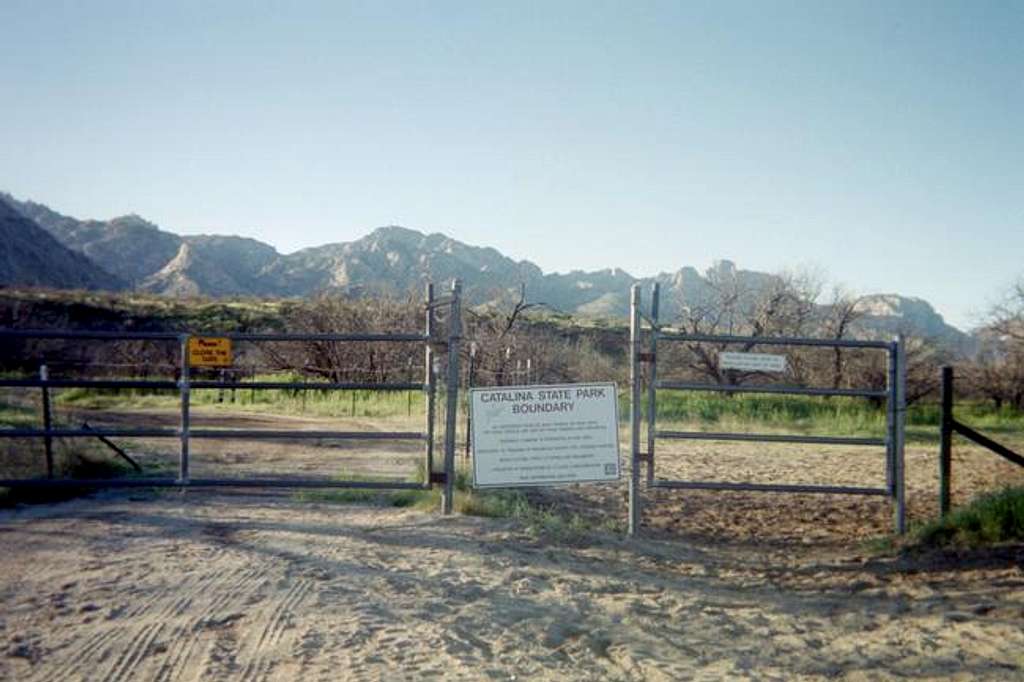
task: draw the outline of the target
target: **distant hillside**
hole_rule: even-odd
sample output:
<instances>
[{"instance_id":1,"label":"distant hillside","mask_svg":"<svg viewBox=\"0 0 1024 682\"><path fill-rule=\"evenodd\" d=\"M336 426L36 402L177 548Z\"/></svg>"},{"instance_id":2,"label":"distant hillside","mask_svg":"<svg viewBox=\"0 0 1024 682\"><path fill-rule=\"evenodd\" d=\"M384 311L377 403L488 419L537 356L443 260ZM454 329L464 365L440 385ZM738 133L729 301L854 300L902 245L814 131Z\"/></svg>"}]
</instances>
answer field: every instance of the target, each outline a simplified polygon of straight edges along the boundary
<instances>
[{"instance_id":1,"label":"distant hillside","mask_svg":"<svg viewBox=\"0 0 1024 682\"><path fill-rule=\"evenodd\" d=\"M740 269L728 260L720 261L703 274L691 267L640 279L618 268L546 274L530 261L515 261L492 248L472 246L438 233L428 234L397 226L382 227L357 240L304 249L291 254L281 254L269 245L239 236L182 236L163 230L135 214L104 221L74 219L40 204L1 196L67 246L122 276L133 289L167 295L305 297L325 291L354 296L419 294L426 282L444 283L461 278L470 304L506 303L517 298L520 286L525 284L530 301L542 302L559 311L592 317L621 318L627 316L630 285L659 283L662 290L662 319L671 320L686 308L699 305L723 282L751 297L776 283L776 275ZM890 294L862 297L854 331L860 336L885 336L901 331L916 332L963 349L966 335L947 324L926 301Z\"/></svg>"},{"instance_id":2,"label":"distant hillside","mask_svg":"<svg viewBox=\"0 0 1024 682\"><path fill-rule=\"evenodd\" d=\"M84 256L66 247L44 230L16 210L0 196L0 287L27 286L66 289L94 289L116 290L124 288L124 282L101 268Z\"/></svg>"},{"instance_id":3,"label":"distant hillside","mask_svg":"<svg viewBox=\"0 0 1024 682\"><path fill-rule=\"evenodd\" d=\"M275 286L265 286L261 278L262 270L281 256L273 247L248 238L215 236L181 236L164 230L134 214L105 221L76 219L56 212L42 204L29 201L19 202L8 195L0 195L6 198L24 215L33 220L65 245L99 263L116 264L116 270L133 288L176 296L201 294L213 296L244 295L273 295L278 293Z\"/></svg>"}]
</instances>

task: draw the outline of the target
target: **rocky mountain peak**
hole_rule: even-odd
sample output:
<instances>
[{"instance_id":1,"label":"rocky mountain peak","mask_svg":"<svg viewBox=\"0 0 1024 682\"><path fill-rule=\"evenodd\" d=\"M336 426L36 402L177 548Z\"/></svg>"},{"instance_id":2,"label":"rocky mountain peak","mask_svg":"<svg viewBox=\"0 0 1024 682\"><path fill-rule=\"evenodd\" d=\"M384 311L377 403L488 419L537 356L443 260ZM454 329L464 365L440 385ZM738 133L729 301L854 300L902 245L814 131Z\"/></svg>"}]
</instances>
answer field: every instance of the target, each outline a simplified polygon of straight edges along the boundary
<instances>
[{"instance_id":1,"label":"rocky mountain peak","mask_svg":"<svg viewBox=\"0 0 1024 682\"><path fill-rule=\"evenodd\" d=\"M642 280L617 267L591 272L545 273L531 261L511 259L494 248L470 245L436 232L428 234L398 225L381 226L360 239L314 247L283 255L271 246L245 237L213 235L181 236L165 231L134 213L106 221L83 221L60 214L39 203L12 201L12 206L23 216L33 220L69 249L97 263L108 264L137 288L168 295L203 295L310 296L324 291L348 295L420 295L428 280L444 288L454 278L462 279L467 302L474 305L518 300L521 285L525 285L529 299L569 313L621 319L628 314L630 285L660 283L662 294L661 318L667 322L686 308L708 302L722 286L736 289L749 304L758 292L778 281L777 275L738 268L733 260L719 259L703 273L690 266ZM926 301L889 293L863 297L859 304L861 334L878 336L913 329L934 338L962 339L964 335L948 325Z\"/></svg>"}]
</instances>

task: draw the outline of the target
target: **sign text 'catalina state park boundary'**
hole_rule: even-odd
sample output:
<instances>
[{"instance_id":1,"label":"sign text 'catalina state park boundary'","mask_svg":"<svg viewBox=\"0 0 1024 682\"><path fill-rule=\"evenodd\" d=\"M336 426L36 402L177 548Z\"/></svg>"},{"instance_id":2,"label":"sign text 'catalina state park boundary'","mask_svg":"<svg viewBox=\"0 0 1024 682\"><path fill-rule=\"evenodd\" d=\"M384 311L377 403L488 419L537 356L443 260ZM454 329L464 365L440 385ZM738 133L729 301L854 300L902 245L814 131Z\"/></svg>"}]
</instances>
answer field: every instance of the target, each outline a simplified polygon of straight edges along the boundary
<instances>
[{"instance_id":1,"label":"sign text 'catalina state park boundary'","mask_svg":"<svg viewBox=\"0 0 1024 682\"><path fill-rule=\"evenodd\" d=\"M618 480L620 474L619 455L617 394L615 383L599 383L472 389L470 395L472 431L474 483L476 487L529 486Z\"/></svg>"}]
</instances>

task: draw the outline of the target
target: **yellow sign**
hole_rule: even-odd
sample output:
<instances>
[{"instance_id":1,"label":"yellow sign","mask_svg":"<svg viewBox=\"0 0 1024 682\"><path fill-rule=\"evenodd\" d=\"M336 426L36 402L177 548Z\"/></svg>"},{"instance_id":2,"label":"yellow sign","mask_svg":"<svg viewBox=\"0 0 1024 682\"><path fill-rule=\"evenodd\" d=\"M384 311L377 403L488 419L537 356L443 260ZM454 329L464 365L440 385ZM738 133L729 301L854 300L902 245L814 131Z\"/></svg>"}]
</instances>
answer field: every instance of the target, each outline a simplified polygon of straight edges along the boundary
<instances>
[{"instance_id":1,"label":"yellow sign","mask_svg":"<svg viewBox=\"0 0 1024 682\"><path fill-rule=\"evenodd\" d=\"M233 365L233 359L231 339L222 337L189 337L188 342L189 365L201 367L228 367Z\"/></svg>"}]
</instances>

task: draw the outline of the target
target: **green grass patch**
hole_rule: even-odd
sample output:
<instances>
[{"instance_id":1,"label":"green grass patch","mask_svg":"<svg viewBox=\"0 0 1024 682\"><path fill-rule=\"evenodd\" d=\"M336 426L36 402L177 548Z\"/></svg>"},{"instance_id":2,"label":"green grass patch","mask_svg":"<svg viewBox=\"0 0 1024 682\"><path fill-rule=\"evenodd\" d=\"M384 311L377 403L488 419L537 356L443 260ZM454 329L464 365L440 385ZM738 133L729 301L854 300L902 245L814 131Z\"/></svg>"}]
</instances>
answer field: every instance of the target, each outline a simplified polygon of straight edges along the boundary
<instances>
[{"instance_id":1,"label":"green grass patch","mask_svg":"<svg viewBox=\"0 0 1024 682\"><path fill-rule=\"evenodd\" d=\"M190 405L228 410L241 409L281 414L319 416L336 418L343 417L421 417L424 413L424 401L422 393L417 391L331 390L240 389L193 389L190 393ZM55 404L83 409L174 409L180 404L180 394L171 391L156 393L142 389L108 389L73 388L56 391ZM254 381L295 382L309 382L309 378L296 374L277 374L257 375Z\"/></svg>"},{"instance_id":2,"label":"green grass patch","mask_svg":"<svg viewBox=\"0 0 1024 682\"><path fill-rule=\"evenodd\" d=\"M534 503L524 491L513 489L476 489L472 487L469 470L459 468L456 473L453 507L457 513L472 516L513 519L521 523L531 533L564 543L580 541L596 530L620 531L617 523L597 524L577 514L568 514L554 506ZM299 500L340 504L357 504L436 511L440 508L442 492L440 485L429 489L417 490L382 490L354 488L331 490L303 491L295 495ZM346 480L383 482L390 479L345 473L340 477ZM424 480L420 471L411 480L418 482Z\"/></svg>"},{"instance_id":3,"label":"green grass patch","mask_svg":"<svg viewBox=\"0 0 1024 682\"><path fill-rule=\"evenodd\" d=\"M661 426L712 431L756 432L761 431L806 434L884 437L886 428L886 407L861 398L739 394L732 396L710 393L663 390L658 392L657 419ZM425 406L421 392L318 390L300 391L241 388L233 390L204 389L191 391L191 403L196 406L228 411L240 409L270 413L331 418L422 418ZM180 396L173 391L158 393L136 389L103 390L75 388L54 391L56 405L92 409L175 409L179 404ZM959 401L954 415L961 421L988 433L1011 435L1024 432L1024 414L1007 407L996 411L986 402ZM938 404L923 402L911 405L907 412L907 439L913 443L937 443L940 412ZM310 381L299 373L274 373L255 376L256 381ZM628 391L620 391L619 415L622 424L627 424L629 417ZM460 390L460 413L466 410L466 393ZM647 395L645 391L641 401L641 411L646 415ZM438 405L444 405L443 391L438 393Z\"/></svg>"},{"instance_id":4,"label":"green grass patch","mask_svg":"<svg viewBox=\"0 0 1024 682\"><path fill-rule=\"evenodd\" d=\"M1024 487L1011 487L1003 490L978 496L966 506L951 513L944 518L927 524L915 531L916 544L922 547L975 547L1006 542L1024 541Z\"/></svg>"},{"instance_id":5,"label":"green grass patch","mask_svg":"<svg viewBox=\"0 0 1024 682\"><path fill-rule=\"evenodd\" d=\"M886 407L861 398L740 394L729 397L720 394L663 390L658 393L656 418L662 427L676 426L711 431L783 431L802 434L837 435L884 437L886 429ZM957 405L956 418L981 430L1011 434L1024 431L1024 414L1010 409L995 410L987 403L962 401ZM907 437L910 442L937 442L941 415L938 404L919 403L909 406L907 413ZM628 394L620 395L620 416L627 422L629 413ZM647 397L644 393L641 406L644 416L647 409Z\"/></svg>"},{"instance_id":6,"label":"green grass patch","mask_svg":"<svg viewBox=\"0 0 1024 682\"><path fill-rule=\"evenodd\" d=\"M40 428L42 420L40 410L24 406L11 404L6 402L0 401L0 426L11 428Z\"/></svg>"}]
</instances>

